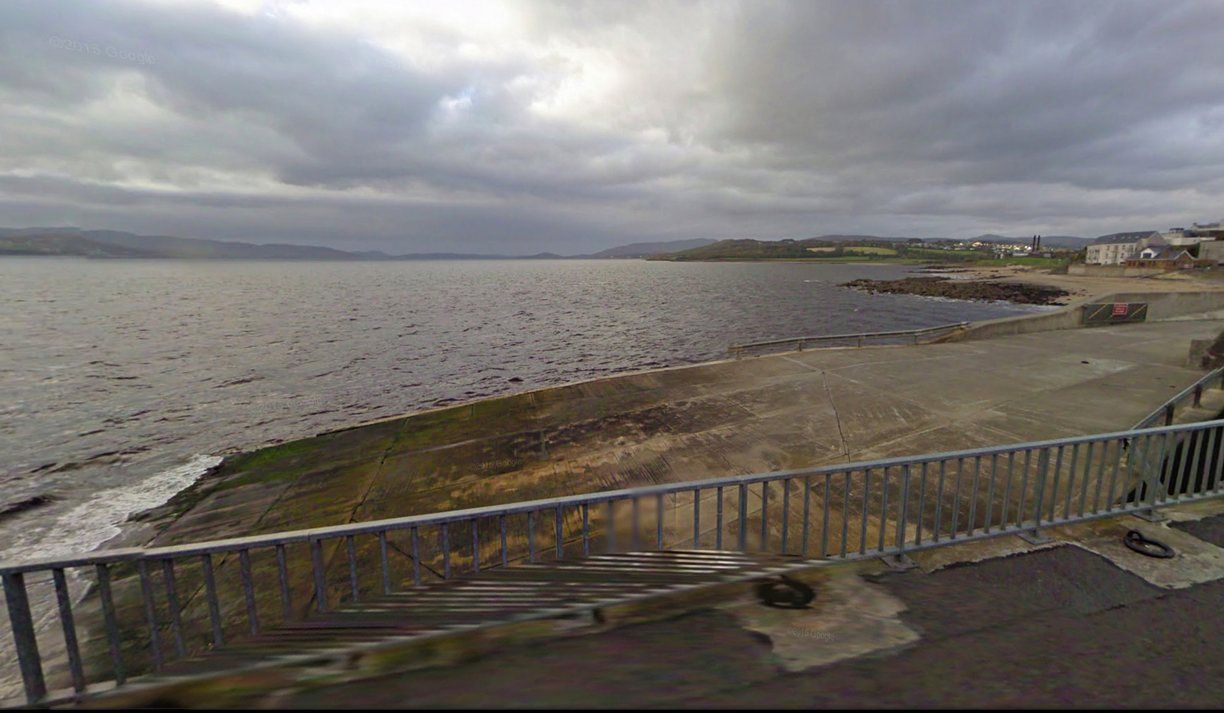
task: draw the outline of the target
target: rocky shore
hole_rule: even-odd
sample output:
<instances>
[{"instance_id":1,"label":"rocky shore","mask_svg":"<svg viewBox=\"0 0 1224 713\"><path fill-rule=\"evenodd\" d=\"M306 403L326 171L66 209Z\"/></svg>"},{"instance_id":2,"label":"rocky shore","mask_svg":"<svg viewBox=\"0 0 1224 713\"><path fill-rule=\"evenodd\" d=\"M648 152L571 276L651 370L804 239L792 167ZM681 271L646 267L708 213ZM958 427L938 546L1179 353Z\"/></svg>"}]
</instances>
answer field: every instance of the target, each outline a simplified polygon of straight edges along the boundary
<instances>
[{"instance_id":1,"label":"rocky shore","mask_svg":"<svg viewBox=\"0 0 1224 713\"><path fill-rule=\"evenodd\" d=\"M843 284L843 286L870 293L908 294L966 300L996 301L1001 300L1024 304L1049 305L1061 304L1070 293L1060 288L1016 282L996 282L972 280L956 280L940 276L925 276L890 280L857 279Z\"/></svg>"}]
</instances>

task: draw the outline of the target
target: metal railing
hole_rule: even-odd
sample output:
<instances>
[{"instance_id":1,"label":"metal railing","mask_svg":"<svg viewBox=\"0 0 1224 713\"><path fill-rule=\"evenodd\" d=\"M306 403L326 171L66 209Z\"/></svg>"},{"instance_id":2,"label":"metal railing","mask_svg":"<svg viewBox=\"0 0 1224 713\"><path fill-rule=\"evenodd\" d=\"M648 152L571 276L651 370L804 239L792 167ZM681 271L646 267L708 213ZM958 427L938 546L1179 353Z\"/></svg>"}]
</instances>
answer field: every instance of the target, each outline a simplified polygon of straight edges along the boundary
<instances>
[{"instance_id":1,"label":"metal railing","mask_svg":"<svg viewBox=\"0 0 1224 713\"><path fill-rule=\"evenodd\" d=\"M755 551L813 559L895 555L927 547L1095 518L1222 494L1224 420L796 470L638 488L176 546L98 551L84 556L0 566L15 652L29 703L44 700L50 679L81 693L94 684L120 684L136 673L161 670L171 660L225 644L228 639L347 602L517 562L581 557L591 552L674 548ZM46 627L36 627L28 587L50 587L55 596ZM54 636L65 653L61 670L46 672L39 646ZM72 596L70 571L93 575L87 597Z\"/></svg>"},{"instance_id":2,"label":"metal railing","mask_svg":"<svg viewBox=\"0 0 1224 713\"><path fill-rule=\"evenodd\" d=\"M1146 428L1163 422L1163 425L1171 425L1175 422L1177 410L1189 401L1191 406L1196 408L1201 406L1202 396L1213 384L1224 390L1224 367L1218 367L1196 381L1139 421L1133 428L1137 429Z\"/></svg>"},{"instance_id":3,"label":"metal railing","mask_svg":"<svg viewBox=\"0 0 1224 713\"><path fill-rule=\"evenodd\" d=\"M801 351L810 345L826 348L832 346L851 346L861 347L871 344L920 344L923 340L947 335L968 326L968 322L955 323L915 329L859 333L808 336L748 343L728 346L728 352L733 358L741 358L745 352L757 352L786 350L793 351Z\"/></svg>"}]
</instances>

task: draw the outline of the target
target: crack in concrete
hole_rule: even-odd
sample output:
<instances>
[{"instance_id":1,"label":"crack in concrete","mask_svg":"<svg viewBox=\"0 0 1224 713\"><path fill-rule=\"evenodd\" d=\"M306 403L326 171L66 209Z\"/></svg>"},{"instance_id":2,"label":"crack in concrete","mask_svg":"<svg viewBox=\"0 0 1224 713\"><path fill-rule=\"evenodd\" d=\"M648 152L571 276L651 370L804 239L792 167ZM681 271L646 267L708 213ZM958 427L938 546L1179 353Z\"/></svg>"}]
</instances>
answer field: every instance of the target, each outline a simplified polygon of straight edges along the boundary
<instances>
[{"instance_id":1,"label":"crack in concrete","mask_svg":"<svg viewBox=\"0 0 1224 713\"><path fill-rule=\"evenodd\" d=\"M839 413L828 382L827 374L822 371L821 374L822 380L835 420L842 445L845 458L847 463L851 462L851 457L847 439L844 433Z\"/></svg>"}]
</instances>

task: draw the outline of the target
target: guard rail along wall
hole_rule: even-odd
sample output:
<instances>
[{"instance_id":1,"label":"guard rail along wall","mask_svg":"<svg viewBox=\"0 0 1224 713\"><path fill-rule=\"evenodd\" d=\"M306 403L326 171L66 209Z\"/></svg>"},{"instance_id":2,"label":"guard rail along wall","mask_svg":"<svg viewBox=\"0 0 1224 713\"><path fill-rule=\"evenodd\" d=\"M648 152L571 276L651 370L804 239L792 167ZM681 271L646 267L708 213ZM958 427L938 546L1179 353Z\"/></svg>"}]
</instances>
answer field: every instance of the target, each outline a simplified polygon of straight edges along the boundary
<instances>
[{"instance_id":1,"label":"guard rail along wall","mask_svg":"<svg viewBox=\"0 0 1224 713\"><path fill-rule=\"evenodd\" d=\"M955 323L917 329L829 335L808 336L748 343L729 346L728 351L733 358L740 358L746 354L763 353L770 351L803 351L806 346L828 347L835 346L849 346L862 347L868 345L895 344L918 344L952 334L969 326L968 322Z\"/></svg>"},{"instance_id":2,"label":"guard rail along wall","mask_svg":"<svg viewBox=\"0 0 1224 713\"><path fill-rule=\"evenodd\" d=\"M1224 419L1010 445L629 489L167 547L104 550L73 557L0 566L12 638L3 658L19 662L26 702L46 702L49 686L82 693L123 684L128 678L280 622L372 595L409 589L493 567L581 557L595 551L685 549L740 550L793 556L797 561L899 556L914 550L1154 508L1224 494ZM1224 377L1218 368L1143 420L1165 418ZM63 664L49 665L40 652L63 651ZM54 596L30 597L35 586ZM31 601L51 602L42 612Z\"/></svg>"}]
</instances>

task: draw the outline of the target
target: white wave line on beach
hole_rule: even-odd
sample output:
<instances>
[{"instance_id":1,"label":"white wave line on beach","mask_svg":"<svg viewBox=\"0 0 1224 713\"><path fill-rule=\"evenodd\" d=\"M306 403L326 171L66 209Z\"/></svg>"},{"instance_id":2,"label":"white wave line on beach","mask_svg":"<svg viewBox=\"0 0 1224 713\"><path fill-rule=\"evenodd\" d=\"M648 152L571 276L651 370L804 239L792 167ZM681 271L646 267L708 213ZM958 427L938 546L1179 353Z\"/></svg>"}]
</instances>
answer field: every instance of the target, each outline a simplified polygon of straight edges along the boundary
<instances>
[{"instance_id":1,"label":"white wave line on beach","mask_svg":"<svg viewBox=\"0 0 1224 713\"><path fill-rule=\"evenodd\" d=\"M86 539L86 547L91 549L120 534L122 524L133 514L163 504L221 462L222 457L211 455L196 455L187 463L158 473L138 484L118 487L102 491L96 494L87 502L68 512L62 519L68 523L75 519L79 522L91 521L90 532L97 534Z\"/></svg>"},{"instance_id":2,"label":"white wave line on beach","mask_svg":"<svg viewBox=\"0 0 1224 713\"><path fill-rule=\"evenodd\" d=\"M97 492L88 500L59 515L44 535L37 540L10 550L8 554L13 560L66 558L93 550L121 533L121 528L131 515L163 504L221 462L221 456L196 455L186 463L157 473L142 481ZM58 617L54 605L54 597L48 588L49 574L42 572L27 581L27 585L35 585L31 593L31 608L36 630L42 633L58 630ZM89 574L77 568L67 569L70 591L74 591L77 600L86 593L81 583L88 581ZM12 672L0 664L0 695L12 684ZM62 644L49 640L50 647L44 658L54 661L62 652ZM7 626L0 626L0 636L7 636Z\"/></svg>"},{"instance_id":3,"label":"white wave line on beach","mask_svg":"<svg viewBox=\"0 0 1224 713\"><path fill-rule=\"evenodd\" d=\"M210 455L196 455L186 463L160 472L140 482L98 491L89 500L74 507L58 517L43 542L33 543L38 558L64 557L94 549L121 533L121 527L132 514L163 504L222 461L222 457Z\"/></svg>"}]
</instances>

